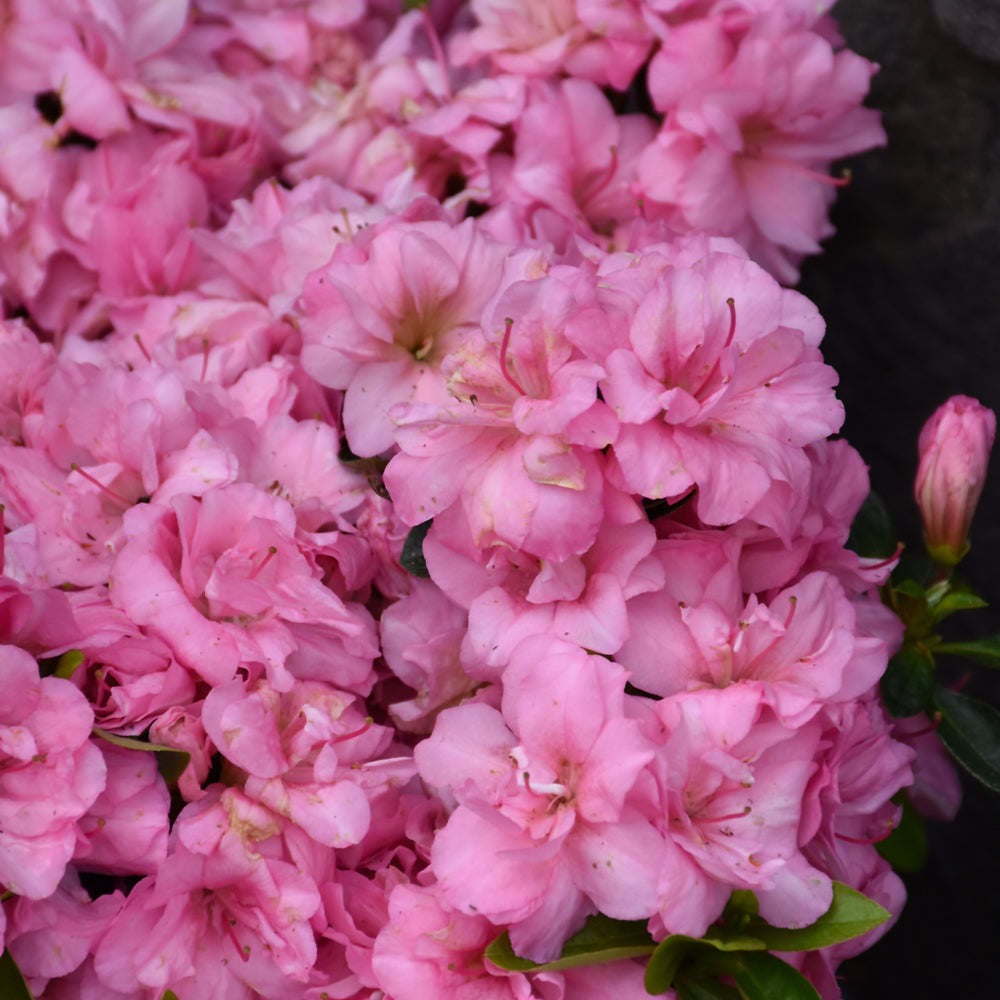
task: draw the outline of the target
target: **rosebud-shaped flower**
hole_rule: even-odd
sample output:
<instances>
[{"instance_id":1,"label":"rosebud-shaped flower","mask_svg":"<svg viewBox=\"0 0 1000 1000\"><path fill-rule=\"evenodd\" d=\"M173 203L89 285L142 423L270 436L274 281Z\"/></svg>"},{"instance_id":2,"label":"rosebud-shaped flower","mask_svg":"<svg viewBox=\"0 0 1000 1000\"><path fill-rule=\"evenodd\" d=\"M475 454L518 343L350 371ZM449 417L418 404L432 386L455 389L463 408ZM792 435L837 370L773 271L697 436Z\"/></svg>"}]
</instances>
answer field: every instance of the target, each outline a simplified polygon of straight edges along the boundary
<instances>
[{"instance_id":1,"label":"rosebud-shaped flower","mask_svg":"<svg viewBox=\"0 0 1000 1000\"><path fill-rule=\"evenodd\" d=\"M939 408L923 427L919 439L920 460L915 485L916 498L923 520L926 545L936 563L952 566L958 563L967 551L970 525L983 488L990 452L995 437L996 423L995 414L976 400L965 396L954 396Z\"/></svg>"}]
</instances>

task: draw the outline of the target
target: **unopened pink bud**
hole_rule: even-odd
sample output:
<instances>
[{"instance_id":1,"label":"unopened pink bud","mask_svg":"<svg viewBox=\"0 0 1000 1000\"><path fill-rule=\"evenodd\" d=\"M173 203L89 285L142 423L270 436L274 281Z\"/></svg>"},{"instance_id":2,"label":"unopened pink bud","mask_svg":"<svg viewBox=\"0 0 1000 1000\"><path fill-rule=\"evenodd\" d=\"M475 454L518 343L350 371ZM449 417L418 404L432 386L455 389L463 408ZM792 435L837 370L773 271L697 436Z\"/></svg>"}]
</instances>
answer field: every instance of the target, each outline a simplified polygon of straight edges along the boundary
<instances>
[{"instance_id":1,"label":"unopened pink bud","mask_svg":"<svg viewBox=\"0 0 1000 1000\"><path fill-rule=\"evenodd\" d=\"M965 396L954 396L939 408L923 427L919 439L920 458L914 493L923 518L926 544L934 560L940 564L955 565L966 554L971 523L983 488L991 449L995 438L996 422L995 414L976 400Z\"/></svg>"}]
</instances>

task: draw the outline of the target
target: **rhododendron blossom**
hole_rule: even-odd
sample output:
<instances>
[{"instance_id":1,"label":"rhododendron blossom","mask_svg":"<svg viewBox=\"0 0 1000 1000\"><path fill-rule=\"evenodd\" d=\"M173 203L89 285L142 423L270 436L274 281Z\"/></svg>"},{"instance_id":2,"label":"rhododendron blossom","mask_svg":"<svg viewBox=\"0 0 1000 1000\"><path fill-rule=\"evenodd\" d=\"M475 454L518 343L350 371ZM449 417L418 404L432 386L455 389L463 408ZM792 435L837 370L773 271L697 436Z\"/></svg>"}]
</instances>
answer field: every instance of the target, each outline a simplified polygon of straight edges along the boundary
<instances>
[{"instance_id":1,"label":"rhododendron blossom","mask_svg":"<svg viewBox=\"0 0 1000 1000\"><path fill-rule=\"evenodd\" d=\"M638 1000L648 957L667 935L727 934L736 904L777 928L806 928L851 888L898 915L906 892L874 845L900 822L899 794L938 817L957 809L957 780L922 712L892 720L878 689L889 659L919 632L881 602L899 553L865 559L845 546L870 484L860 456L834 435L843 421L816 307L786 284L828 233L836 160L884 141L877 114L861 106L874 66L841 46L826 0L252 0L10 0L0 11L0 952L46 1000ZM837 964L877 938L882 910L855 898L870 916L857 939L765 962L838 998ZM581 931L627 935L626 958L539 971ZM932 537L962 548L972 504L956 515L930 472L920 490ZM682 964L691 996L733 992L697 962ZM981 483L986 449L965 470Z\"/></svg>"}]
</instances>

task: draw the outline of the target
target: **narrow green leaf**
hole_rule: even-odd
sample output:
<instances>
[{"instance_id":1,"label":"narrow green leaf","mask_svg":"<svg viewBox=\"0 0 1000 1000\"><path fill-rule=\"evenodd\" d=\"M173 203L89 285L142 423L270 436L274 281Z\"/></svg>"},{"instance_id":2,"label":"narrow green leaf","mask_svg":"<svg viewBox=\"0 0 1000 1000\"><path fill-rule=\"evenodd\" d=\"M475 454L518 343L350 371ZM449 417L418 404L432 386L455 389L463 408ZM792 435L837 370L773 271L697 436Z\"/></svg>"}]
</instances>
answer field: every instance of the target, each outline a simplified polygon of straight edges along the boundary
<instances>
[{"instance_id":1,"label":"narrow green leaf","mask_svg":"<svg viewBox=\"0 0 1000 1000\"><path fill-rule=\"evenodd\" d=\"M895 718L906 718L925 710L931 703L934 687L934 660L924 648L905 645L890 661L880 683L881 694L887 711Z\"/></svg>"},{"instance_id":2,"label":"narrow green leaf","mask_svg":"<svg viewBox=\"0 0 1000 1000\"><path fill-rule=\"evenodd\" d=\"M646 921L625 921L615 920L602 914L596 914L588 919L583 929L566 941L560 958L546 963L534 963L515 954L506 931L487 946L484 956L500 968L509 971L552 971L611 962L623 959L651 955L657 947L646 928Z\"/></svg>"},{"instance_id":3,"label":"narrow green leaf","mask_svg":"<svg viewBox=\"0 0 1000 1000\"><path fill-rule=\"evenodd\" d=\"M96 727L92 731L94 735L114 745L128 749L152 752L156 755L158 769L167 784L175 783L187 766L190 759L190 752L163 745L150 743L137 738L121 736Z\"/></svg>"},{"instance_id":4,"label":"narrow green leaf","mask_svg":"<svg viewBox=\"0 0 1000 1000\"><path fill-rule=\"evenodd\" d=\"M746 1000L821 1000L817 991L805 977L785 961L767 952L749 952L741 955L743 969L733 973L733 978Z\"/></svg>"},{"instance_id":5,"label":"narrow green leaf","mask_svg":"<svg viewBox=\"0 0 1000 1000\"><path fill-rule=\"evenodd\" d=\"M1000 712L991 705L966 695L939 687L933 700L943 720L937 731L942 741L958 762L974 777L993 791L1000 791Z\"/></svg>"},{"instance_id":6,"label":"narrow green leaf","mask_svg":"<svg viewBox=\"0 0 1000 1000\"><path fill-rule=\"evenodd\" d=\"M421 578L429 578L429 574L423 554L423 542L432 524L432 520L428 520L414 527L410 530L404 543L400 559L401 566L412 575Z\"/></svg>"},{"instance_id":7,"label":"narrow green leaf","mask_svg":"<svg viewBox=\"0 0 1000 1000\"><path fill-rule=\"evenodd\" d=\"M29 990L24 978L9 951L4 950L0 958L0 996L5 1000L34 1000Z\"/></svg>"},{"instance_id":8,"label":"narrow green leaf","mask_svg":"<svg viewBox=\"0 0 1000 1000\"><path fill-rule=\"evenodd\" d=\"M745 932L763 941L767 949L786 952L812 950L849 940L864 934L888 920L890 915L883 907L856 890L842 883L833 882L833 900L827 912L811 925L797 929L775 928L758 917L752 918L746 925Z\"/></svg>"},{"instance_id":9,"label":"narrow green leaf","mask_svg":"<svg viewBox=\"0 0 1000 1000\"><path fill-rule=\"evenodd\" d=\"M923 820L905 793L902 798L902 812L900 821L889 837L875 844L877 852L898 872L904 874L911 874L922 870L926 864L928 853L928 844L926 831Z\"/></svg>"},{"instance_id":10,"label":"narrow green leaf","mask_svg":"<svg viewBox=\"0 0 1000 1000\"><path fill-rule=\"evenodd\" d=\"M878 558L885 559L893 555L896 550L898 537L887 509L878 494L872 491L868 495L855 516L846 545L847 548L863 557Z\"/></svg>"},{"instance_id":11,"label":"narrow green leaf","mask_svg":"<svg viewBox=\"0 0 1000 1000\"><path fill-rule=\"evenodd\" d=\"M985 639L943 643L936 645L935 651L941 653L965 658L996 669L1000 669L1000 634Z\"/></svg>"}]
</instances>

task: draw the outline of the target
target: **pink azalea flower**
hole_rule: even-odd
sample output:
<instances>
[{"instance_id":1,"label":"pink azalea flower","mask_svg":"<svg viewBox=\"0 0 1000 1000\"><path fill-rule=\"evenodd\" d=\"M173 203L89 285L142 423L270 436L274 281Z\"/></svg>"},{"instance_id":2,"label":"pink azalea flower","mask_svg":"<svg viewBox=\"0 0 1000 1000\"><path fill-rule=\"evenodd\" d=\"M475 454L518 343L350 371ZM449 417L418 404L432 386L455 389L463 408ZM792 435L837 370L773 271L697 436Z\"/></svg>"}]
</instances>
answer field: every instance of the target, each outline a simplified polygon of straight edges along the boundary
<instances>
[{"instance_id":1,"label":"pink azalea flower","mask_svg":"<svg viewBox=\"0 0 1000 1000\"><path fill-rule=\"evenodd\" d=\"M572 78L555 85L531 87L528 105L516 124L514 151L504 185L493 198L504 210L509 202L522 206L531 219L533 213L554 213L566 230L561 239L553 239L557 227L547 220L535 227L561 248L575 231L597 243L599 235L608 236L639 212L633 189L638 155L654 138L653 122L641 115L617 116L608 100L595 84Z\"/></svg>"},{"instance_id":2,"label":"pink azalea flower","mask_svg":"<svg viewBox=\"0 0 1000 1000\"><path fill-rule=\"evenodd\" d=\"M553 279L515 280L503 290L484 317L481 331L470 333L444 363L451 405L403 404L393 411L400 451L390 462L384 478L401 518L413 526L460 502L475 544L483 548L499 543L551 561L583 554L594 541L602 519L603 469L599 450L615 438L616 423L607 406L597 398L597 380L605 373L601 366L578 356L562 333L574 307L571 273L565 282L561 274ZM530 265L535 255L526 253L512 267ZM461 480L452 474L457 462L469 470Z\"/></svg>"},{"instance_id":3,"label":"pink azalea flower","mask_svg":"<svg viewBox=\"0 0 1000 1000\"><path fill-rule=\"evenodd\" d=\"M391 447L393 426L387 414L394 404L412 400L445 406L450 401L439 368L443 359L479 320L484 305L496 289L501 265L510 248L481 235L471 220L454 228L441 221L407 222L393 219L362 233L353 246L343 248L326 267L310 276L303 293L303 365L320 383L345 390L343 430L354 453L370 457Z\"/></svg>"},{"instance_id":4,"label":"pink azalea flower","mask_svg":"<svg viewBox=\"0 0 1000 1000\"><path fill-rule=\"evenodd\" d=\"M676 536L659 544L658 555L665 567L665 588L635 597L627 606L633 633L615 657L632 672L633 682L644 691L664 695L705 687L751 686L788 726L799 726L817 713L824 704L852 701L868 690L884 672L889 653L885 639L871 636L837 581L826 573L812 573L764 604L754 595L744 602L736 566L737 545L732 537L706 533Z\"/></svg>"},{"instance_id":5,"label":"pink azalea flower","mask_svg":"<svg viewBox=\"0 0 1000 1000\"><path fill-rule=\"evenodd\" d=\"M261 664L279 689L289 690L296 672L303 677L326 676L344 688L368 689L374 648L371 619L360 607L347 605L320 581L318 569L295 540L295 515L287 502L245 483L210 490L200 503L186 496L175 497L167 508L154 505L132 508L126 518L126 531L132 536L114 562L111 600L135 622L168 643L180 662L214 684L229 681L241 663ZM329 643L320 654L318 643Z\"/></svg>"},{"instance_id":6,"label":"pink azalea flower","mask_svg":"<svg viewBox=\"0 0 1000 1000\"><path fill-rule=\"evenodd\" d=\"M158 771L155 756L151 753L119 747L105 741L95 741L103 756L108 772L104 790L79 823L80 840L74 858L80 870L121 875L152 875L166 858L169 823L170 794Z\"/></svg>"},{"instance_id":7,"label":"pink azalea flower","mask_svg":"<svg viewBox=\"0 0 1000 1000\"><path fill-rule=\"evenodd\" d=\"M39 677L38 664L22 649L0 645L0 882L8 891L34 899L49 897L55 890L75 849L78 822L95 802L105 786L106 768L100 752L89 740L94 716L85 699L69 681L56 677Z\"/></svg>"},{"instance_id":8,"label":"pink azalea flower","mask_svg":"<svg viewBox=\"0 0 1000 1000\"><path fill-rule=\"evenodd\" d=\"M431 583L417 579L412 581L410 594L390 605L380 616L381 653L392 672L415 692L414 697L392 703L389 710L398 727L407 731L426 733L432 729L434 719L439 711L472 693L475 683L463 670L459 661L459 650L467 622L467 615Z\"/></svg>"},{"instance_id":9,"label":"pink azalea flower","mask_svg":"<svg viewBox=\"0 0 1000 1000\"><path fill-rule=\"evenodd\" d=\"M646 497L677 500L695 488L698 517L707 524L727 524L748 517L787 539L807 493L809 463L802 448L836 431L844 411L832 392L836 373L823 364L818 348L823 326L811 305L797 293L783 290L753 263L728 254L711 254L693 265L665 272L641 299L628 331L629 344L608 354L600 390L622 424L612 448L611 483Z\"/></svg>"},{"instance_id":10,"label":"pink azalea flower","mask_svg":"<svg viewBox=\"0 0 1000 1000\"><path fill-rule=\"evenodd\" d=\"M653 35L643 19L640 4L630 0L624 3L613 3L606 0L559 0L540 6L527 0L473 0L471 8L479 24L466 36L456 37L453 52L458 63L485 55L504 72L527 76L553 76L560 71L621 90L626 89L649 51Z\"/></svg>"},{"instance_id":11,"label":"pink azalea flower","mask_svg":"<svg viewBox=\"0 0 1000 1000\"><path fill-rule=\"evenodd\" d=\"M674 29L650 65L650 90L657 108L668 113L663 130L639 160L639 186L648 211L663 214L678 231L701 230L735 236L757 260L783 282L794 283L802 256L819 251L819 241L833 232L826 216L836 182L826 174L832 161L886 142L877 113L860 107L875 67L851 51L834 51L829 41L812 30L786 26L779 17L763 17L734 45L718 22L693 22ZM691 64L702 68L690 77L685 71Z\"/></svg>"},{"instance_id":12,"label":"pink azalea flower","mask_svg":"<svg viewBox=\"0 0 1000 1000\"><path fill-rule=\"evenodd\" d=\"M662 749L651 766L662 794L662 831L683 853L668 855L659 875L659 912L652 925L654 935L679 932L699 937L720 914L732 888L752 889L758 898L762 917L779 927L806 927L828 909L832 898L831 879L808 862L797 847L803 794L815 767L812 760L822 734L816 725L788 730L763 706L758 693L739 685L724 690L681 693L653 705L653 713L663 726Z\"/></svg>"},{"instance_id":13,"label":"pink azalea flower","mask_svg":"<svg viewBox=\"0 0 1000 1000\"><path fill-rule=\"evenodd\" d=\"M424 542L423 551L432 579L453 600L468 608L468 625L461 647L461 665L470 675L481 680L498 680L514 646L523 638L546 632L571 639L583 648L605 654L615 654L630 633L626 604L631 597L663 586L663 563L650 555L655 542L655 531L634 499L605 486L604 515L593 544L582 556L572 554L561 560L539 560L522 551L498 544L484 550L474 543L461 511L454 507L437 517Z\"/></svg>"},{"instance_id":14,"label":"pink azalea flower","mask_svg":"<svg viewBox=\"0 0 1000 1000\"><path fill-rule=\"evenodd\" d=\"M365 764L384 754L390 744L391 730L373 725L355 705L353 697L316 683L299 683L293 691L282 695L260 680L248 690L240 680L214 686L205 700L201 716L206 731L224 757L247 775L242 783L245 794L291 821L318 843L337 848L358 843L368 830L371 815L368 797L378 795L378 770L373 773L374 781L365 780ZM412 772L408 761L398 761L395 768L382 761L385 783L406 781Z\"/></svg>"},{"instance_id":15,"label":"pink azalea flower","mask_svg":"<svg viewBox=\"0 0 1000 1000\"><path fill-rule=\"evenodd\" d=\"M376 938L372 965L379 985L390 996L411 997L415 1000L462 1000L473 995L484 1000L525 1000L536 995L522 974L502 972L483 959L484 948L500 933L498 929L481 915L463 913L447 905L437 888L400 884L394 888L388 901L389 921Z\"/></svg>"},{"instance_id":16,"label":"pink azalea flower","mask_svg":"<svg viewBox=\"0 0 1000 1000\"><path fill-rule=\"evenodd\" d=\"M105 986L128 994L169 989L195 1000L246 995L248 989L278 1000L300 998L316 958L316 940L309 920L320 907L320 896L313 880L288 860L281 835L285 824L269 811L245 798L236 789L217 789L197 805L188 806L174 824L170 853L156 874L139 882L95 949L95 972Z\"/></svg>"},{"instance_id":17,"label":"pink azalea flower","mask_svg":"<svg viewBox=\"0 0 1000 1000\"><path fill-rule=\"evenodd\" d=\"M36 996L50 996L50 981L58 981L77 970L89 957L94 946L124 903L124 896L119 890L91 899L73 870L69 869L52 895L40 900L20 896L10 908L11 918L7 933L7 948Z\"/></svg>"},{"instance_id":18,"label":"pink azalea flower","mask_svg":"<svg viewBox=\"0 0 1000 1000\"><path fill-rule=\"evenodd\" d=\"M576 646L548 636L537 636L518 645L505 672L502 714L484 703L467 703L439 714L433 735L415 749L420 776L434 788L447 789L459 804L433 842L432 863L444 900L464 913L477 913L498 924L508 924L516 952L537 961L546 961L558 955L564 941L594 909L622 919L639 919L654 913L655 903L648 874L650 863L661 855L661 837L626 798L653 753L634 721L624 718L623 678L620 671L601 657L589 656Z\"/></svg>"}]
</instances>

